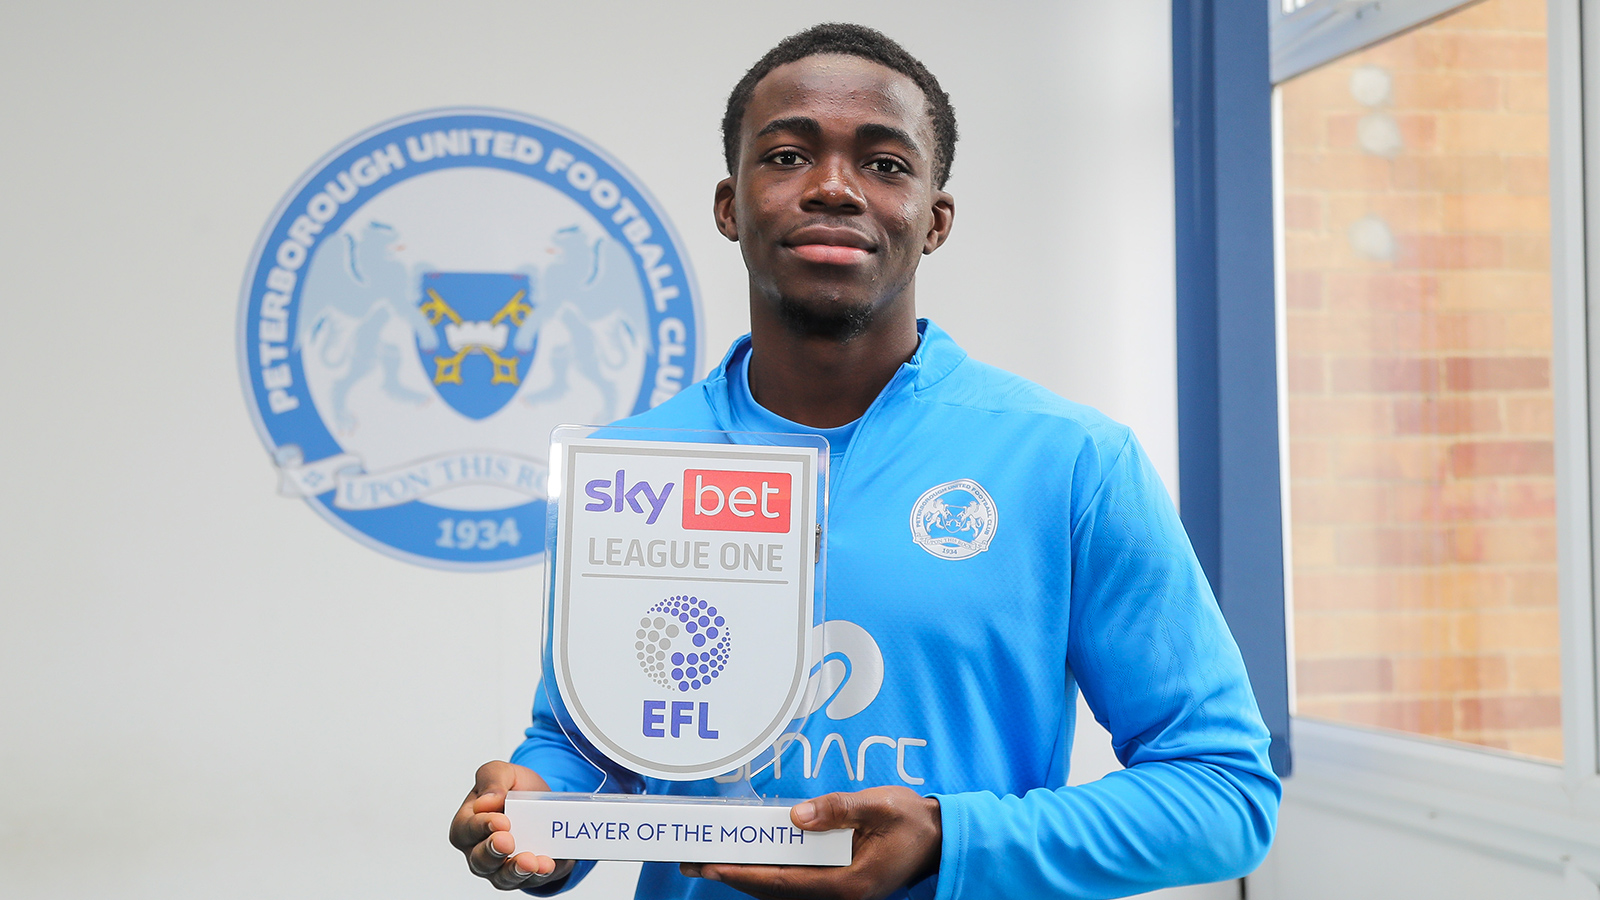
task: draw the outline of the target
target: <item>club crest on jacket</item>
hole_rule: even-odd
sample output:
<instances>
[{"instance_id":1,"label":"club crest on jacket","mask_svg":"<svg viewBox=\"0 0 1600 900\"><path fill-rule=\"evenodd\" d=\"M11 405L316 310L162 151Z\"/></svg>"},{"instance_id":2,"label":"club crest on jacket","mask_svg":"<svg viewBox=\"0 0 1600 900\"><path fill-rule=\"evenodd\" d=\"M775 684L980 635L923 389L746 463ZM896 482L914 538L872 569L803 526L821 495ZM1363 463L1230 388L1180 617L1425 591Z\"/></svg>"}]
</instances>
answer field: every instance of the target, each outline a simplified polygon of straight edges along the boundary
<instances>
[{"instance_id":1,"label":"club crest on jacket","mask_svg":"<svg viewBox=\"0 0 1600 900\"><path fill-rule=\"evenodd\" d=\"M910 526L914 541L929 553L940 558L956 560L970 558L988 549L996 531L998 520L997 510L993 500L981 485L970 479L961 479L937 485L925 491L912 507Z\"/></svg>"}]
</instances>

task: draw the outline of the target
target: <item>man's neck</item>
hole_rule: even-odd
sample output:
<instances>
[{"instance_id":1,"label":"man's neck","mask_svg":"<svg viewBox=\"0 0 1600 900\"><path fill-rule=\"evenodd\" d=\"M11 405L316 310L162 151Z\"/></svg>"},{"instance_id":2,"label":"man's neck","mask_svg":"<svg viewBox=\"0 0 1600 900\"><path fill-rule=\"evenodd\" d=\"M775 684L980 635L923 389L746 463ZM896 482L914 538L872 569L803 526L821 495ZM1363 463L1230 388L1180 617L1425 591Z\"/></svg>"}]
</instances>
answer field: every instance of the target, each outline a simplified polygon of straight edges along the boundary
<instances>
[{"instance_id":1,"label":"man's neck","mask_svg":"<svg viewBox=\"0 0 1600 900\"><path fill-rule=\"evenodd\" d=\"M831 428L847 424L861 417L901 366L915 353L919 340L913 304L896 303L862 333L842 342L832 338L797 334L776 315L763 315L764 310L752 309L751 351L749 384L753 397L761 406L785 419L815 428Z\"/></svg>"}]
</instances>

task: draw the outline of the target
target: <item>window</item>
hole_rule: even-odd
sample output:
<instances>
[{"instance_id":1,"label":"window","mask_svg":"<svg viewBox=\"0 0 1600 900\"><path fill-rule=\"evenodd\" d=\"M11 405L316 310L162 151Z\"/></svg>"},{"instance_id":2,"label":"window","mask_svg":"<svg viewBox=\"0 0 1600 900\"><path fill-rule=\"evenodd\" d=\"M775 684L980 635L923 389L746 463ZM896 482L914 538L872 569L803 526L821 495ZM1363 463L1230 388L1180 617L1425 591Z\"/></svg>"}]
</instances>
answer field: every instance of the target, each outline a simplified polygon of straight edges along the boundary
<instances>
[{"instance_id":1,"label":"window","mask_svg":"<svg viewBox=\"0 0 1600 900\"><path fill-rule=\"evenodd\" d=\"M1297 714L1302 717L1410 732L1557 762L1563 757L1554 420L1546 0L1485 0L1280 83L1281 224L1286 336L1289 519Z\"/></svg>"},{"instance_id":2,"label":"window","mask_svg":"<svg viewBox=\"0 0 1600 900\"><path fill-rule=\"evenodd\" d=\"M1178 123L1180 454L1185 521L1248 659L1262 660L1274 582L1238 562L1281 552L1290 648L1294 774L1286 787L1300 803L1446 837L1566 873L1571 884L1590 890L1600 879L1600 727L1596 691L1594 428L1600 355L1600 318L1589 316L1588 260L1599 264L1600 182L1600 140L1585 141L1583 120L1600 121L1600 66L1581 66L1583 47L1600 47L1600 17L1581 17L1579 0L1310 0L1290 6L1269 0L1267 23L1211 5L1174 0L1174 92ZM1276 311L1250 276L1264 267L1252 254L1270 243L1276 256ZM1259 500L1267 481L1283 512L1281 540ZM1259 456L1263 418L1280 428L1276 456ZM1253 153L1271 147L1271 202L1257 202L1268 165ZM1270 54L1270 98L1256 67L1263 44ZM1276 373L1275 405L1255 393Z\"/></svg>"}]
</instances>

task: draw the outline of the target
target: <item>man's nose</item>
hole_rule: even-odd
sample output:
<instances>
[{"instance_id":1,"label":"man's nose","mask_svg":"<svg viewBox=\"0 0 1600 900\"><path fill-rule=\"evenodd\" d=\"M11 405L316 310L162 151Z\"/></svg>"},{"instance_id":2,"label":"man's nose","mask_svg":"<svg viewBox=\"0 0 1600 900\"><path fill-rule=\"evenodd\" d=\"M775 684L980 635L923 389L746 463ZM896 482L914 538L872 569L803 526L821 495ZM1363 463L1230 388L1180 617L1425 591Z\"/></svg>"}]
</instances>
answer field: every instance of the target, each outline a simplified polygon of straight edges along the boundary
<instances>
[{"instance_id":1,"label":"man's nose","mask_svg":"<svg viewBox=\"0 0 1600 900\"><path fill-rule=\"evenodd\" d=\"M804 199L806 205L837 209L841 208L859 210L865 207L865 199L862 194L853 164L846 160L826 157L813 166L811 183Z\"/></svg>"}]
</instances>

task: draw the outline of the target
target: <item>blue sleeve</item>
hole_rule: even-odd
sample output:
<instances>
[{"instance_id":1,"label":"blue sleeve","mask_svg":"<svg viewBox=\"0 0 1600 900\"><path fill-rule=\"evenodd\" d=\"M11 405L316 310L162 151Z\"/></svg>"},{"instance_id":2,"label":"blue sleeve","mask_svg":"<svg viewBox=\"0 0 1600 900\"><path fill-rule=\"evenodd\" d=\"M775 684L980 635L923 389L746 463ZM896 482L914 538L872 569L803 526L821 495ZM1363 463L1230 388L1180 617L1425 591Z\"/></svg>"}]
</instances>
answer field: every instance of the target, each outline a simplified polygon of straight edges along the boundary
<instances>
[{"instance_id":1,"label":"blue sleeve","mask_svg":"<svg viewBox=\"0 0 1600 900\"><path fill-rule=\"evenodd\" d=\"M573 742L583 740L563 708L558 710L547 694L546 686L553 684L547 661L542 684L536 689L531 726L525 730L525 739L511 755L509 762L527 767L541 776L552 791L623 793L637 793L643 788L639 776L615 766L594 748L586 746L581 752ZM559 882L524 892L540 896L560 893L577 885L595 865L595 860L579 860L568 877Z\"/></svg>"},{"instance_id":2,"label":"blue sleeve","mask_svg":"<svg viewBox=\"0 0 1600 900\"><path fill-rule=\"evenodd\" d=\"M1098 898L1120 897L1165 887L1242 877L1260 864L1272 842L1281 787L1268 762L1269 734L1260 717L1244 664L1160 479L1130 435L1113 457L1088 501L1075 510L1069 539L1073 556L1066 702L1071 705L1074 678L1098 721L1107 728L1123 769L1091 784L1030 791L1021 797L978 792L939 796L944 827L937 900L999 896Z\"/></svg>"}]
</instances>

